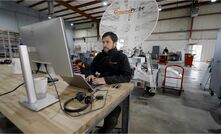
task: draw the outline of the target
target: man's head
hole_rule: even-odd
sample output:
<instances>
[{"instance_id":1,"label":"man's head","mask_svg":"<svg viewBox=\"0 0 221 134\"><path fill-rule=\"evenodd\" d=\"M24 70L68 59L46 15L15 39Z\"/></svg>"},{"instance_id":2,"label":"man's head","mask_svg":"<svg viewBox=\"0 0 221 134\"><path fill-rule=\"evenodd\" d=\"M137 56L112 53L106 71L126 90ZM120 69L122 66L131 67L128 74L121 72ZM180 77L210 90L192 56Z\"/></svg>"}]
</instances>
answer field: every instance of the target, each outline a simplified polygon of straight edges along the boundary
<instances>
[{"instance_id":1,"label":"man's head","mask_svg":"<svg viewBox=\"0 0 221 134\"><path fill-rule=\"evenodd\" d=\"M103 48L104 52L107 52L112 49L116 47L118 39L117 35L115 33L111 32L107 32L103 34L102 38Z\"/></svg>"}]
</instances>

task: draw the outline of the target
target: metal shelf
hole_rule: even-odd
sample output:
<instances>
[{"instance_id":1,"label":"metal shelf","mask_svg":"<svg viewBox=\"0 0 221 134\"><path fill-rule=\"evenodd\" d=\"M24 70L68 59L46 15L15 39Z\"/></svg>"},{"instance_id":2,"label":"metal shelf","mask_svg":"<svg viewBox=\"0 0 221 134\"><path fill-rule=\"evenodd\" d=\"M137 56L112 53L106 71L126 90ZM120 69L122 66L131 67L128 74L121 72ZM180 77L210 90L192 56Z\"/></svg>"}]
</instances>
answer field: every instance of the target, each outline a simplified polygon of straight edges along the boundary
<instances>
[{"instance_id":1,"label":"metal shelf","mask_svg":"<svg viewBox=\"0 0 221 134\"><path fill-rule=\"evenodd\" d=\"M12 31L8 30L0 30L0 58L12 58L17 57L19 56L18 52L18 48L17 44L18 44L19 33L17 32Z\"/></svg>"}]
</instances>

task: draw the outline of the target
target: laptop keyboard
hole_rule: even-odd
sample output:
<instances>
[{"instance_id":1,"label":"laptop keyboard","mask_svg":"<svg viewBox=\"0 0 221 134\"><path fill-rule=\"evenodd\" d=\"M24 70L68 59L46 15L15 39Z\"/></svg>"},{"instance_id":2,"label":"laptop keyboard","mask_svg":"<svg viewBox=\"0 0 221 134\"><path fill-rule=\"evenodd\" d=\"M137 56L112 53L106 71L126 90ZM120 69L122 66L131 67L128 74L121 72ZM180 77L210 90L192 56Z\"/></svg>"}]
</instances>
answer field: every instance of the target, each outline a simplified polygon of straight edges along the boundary
<instances>
[{"instance_id":1,"label":"laptop keyboard","mask_svg":"<svg viewBox=\"0 0 221 134\"><path fill-rule=\"evenodd\" d=\"M93 89L97 87L99 85L90 84Z\"/></svg>"},{"instance_id":2,"label":"laptop keyboard","mask_svg":"<svg viewBox=\"0 0 221 134\"><path fill-rule=\"evenodd\" d=\"M98 85L93 84L92 82L88 82L89 84L93 89L97 87Z\"/></svg>"}]
</instances>

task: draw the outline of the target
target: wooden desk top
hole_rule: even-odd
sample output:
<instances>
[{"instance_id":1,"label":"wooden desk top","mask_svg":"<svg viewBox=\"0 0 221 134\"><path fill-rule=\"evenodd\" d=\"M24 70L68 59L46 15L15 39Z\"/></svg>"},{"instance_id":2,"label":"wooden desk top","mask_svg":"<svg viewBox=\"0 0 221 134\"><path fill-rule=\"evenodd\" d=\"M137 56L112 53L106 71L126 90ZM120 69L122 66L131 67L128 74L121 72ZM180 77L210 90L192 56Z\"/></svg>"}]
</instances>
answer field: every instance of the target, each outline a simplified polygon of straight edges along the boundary
<instances>
[{"instance_id":1,"label":"wooden desk top","mask_svg":"<svg viewBox=\"0 0 221 134\"><path fill-rule=\"evenodd\" d=\"M97 111L78 117L71 117L67 115L60 110L59 103L57 103L38 112L35 112L28 109L19 104L20 97L26 94L24 86L20 87L19 89L14 92L4 96L0 96L0 112L16 125L19 129L25 133L82 133L86 131L91 127L95 125L101 120L115 107L125 98L129 95L131 90L133 89L134 85L130 83L124 83L117 89L113 89L108 85L103 87L102 90L105 90L109 89L107 100L107 103L105 107ZM22 75L14 74L12 72L12 66L4 65L0 65L0 94L11 90L23 82ZM69 98L74 96L79 89L69 86L61 80L56 84L61 97L62 103ZM103 104L104 100L93 102L92 109L99 107ZM49 92L56 96L56 93L53 86L48 86ZM105 91L96 93L98 94L105 94Z\"/></svg>"}]
</instances>

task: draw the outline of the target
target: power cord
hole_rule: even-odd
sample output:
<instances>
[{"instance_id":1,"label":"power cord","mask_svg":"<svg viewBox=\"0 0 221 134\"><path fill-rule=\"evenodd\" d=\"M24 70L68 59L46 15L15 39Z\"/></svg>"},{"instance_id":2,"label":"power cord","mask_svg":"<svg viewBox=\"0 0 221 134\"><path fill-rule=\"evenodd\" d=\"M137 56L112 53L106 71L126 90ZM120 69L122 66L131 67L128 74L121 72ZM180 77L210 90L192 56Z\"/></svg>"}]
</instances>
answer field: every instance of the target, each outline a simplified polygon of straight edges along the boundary
<instances>
[{"instance_id":1,"label":"power cord","mask_svg":"<svg viewBox=\"0 0 221 134\"><path fill-rule=\"evenodd\" d=\"M12 90L2 94L0 94L0 96L2 96L6 95L15 91L24 84L24 82L22 83L17 86L17 87Z\"/></svg>"},{"instance_id":2,"label":"power cord","mask_svg":"<svg viewBox=\"0 0 221 134\"><path fill-rule=\"evenodd\" d=\"M81 113L77 115L73 115L65 111L63 107L62 106L61 100L59 95L58 92L57 87L54 81L52 81L53 84L55 88L57 96L59 103L60 109L66 114L72 117L77 117L88 114L89 113L94 112L101 109L105 107L107 99L108 91L109 90L99 90L99 89L95 92L100 91L106 91L105 100L104 104L100 107L96 109L92 110L89 111L85 113ZM49 76L51 80L52 78L49 72L48 71L46 63L45 66L46 72Z\"/></svg>"},{"instance_id":3,"label":"power cord","mask_svg":"<svg viewBox=\"0 0 221 134\"><path fill-rule=\"evenodd\" d=\"M64 111L63 107L62 106L60 97L58 92L57 87L54 81L52 81L53 84L56 92L59 103L61 110ZM52 78L49 72L48 71L46 63L45 66L46 72L49 76L51 80Z\"/></svg>"}]
</instances>

